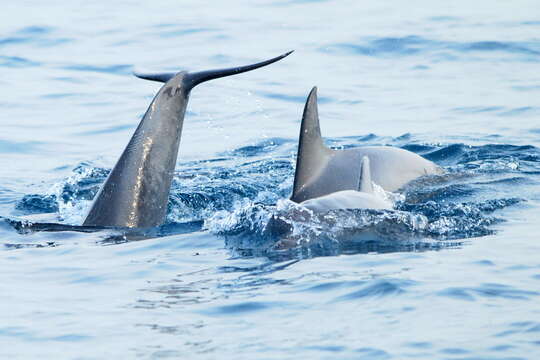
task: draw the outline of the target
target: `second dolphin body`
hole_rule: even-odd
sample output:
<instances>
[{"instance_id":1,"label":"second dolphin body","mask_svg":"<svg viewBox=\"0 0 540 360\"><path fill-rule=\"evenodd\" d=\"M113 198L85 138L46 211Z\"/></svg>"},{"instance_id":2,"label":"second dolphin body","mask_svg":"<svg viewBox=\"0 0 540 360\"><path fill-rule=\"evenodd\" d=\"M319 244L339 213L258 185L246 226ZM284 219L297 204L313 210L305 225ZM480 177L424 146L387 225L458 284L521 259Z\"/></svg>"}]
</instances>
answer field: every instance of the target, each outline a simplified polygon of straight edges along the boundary
<instances>
[{"instance_id":1,"label":"second dolphin body","mask_svg":"<svg viewBox=\"0 0 540 360\"><path fill-rule=\"evenodd\" d=\"M385 190L394 192L418 177L444 173L440 167L416 154L403 149L386 146L370 146L339 150L331 149L324 144L320 129L317 102L317 88L314 87L308 97L304 109L300 133L296 167L293 190L291 200L301 204L313 210L323 211L341 208L371 208L378 209L391 208L391 204L375 195L371 186L371 180L380 186Z\"/></svg>"}]
</instances>

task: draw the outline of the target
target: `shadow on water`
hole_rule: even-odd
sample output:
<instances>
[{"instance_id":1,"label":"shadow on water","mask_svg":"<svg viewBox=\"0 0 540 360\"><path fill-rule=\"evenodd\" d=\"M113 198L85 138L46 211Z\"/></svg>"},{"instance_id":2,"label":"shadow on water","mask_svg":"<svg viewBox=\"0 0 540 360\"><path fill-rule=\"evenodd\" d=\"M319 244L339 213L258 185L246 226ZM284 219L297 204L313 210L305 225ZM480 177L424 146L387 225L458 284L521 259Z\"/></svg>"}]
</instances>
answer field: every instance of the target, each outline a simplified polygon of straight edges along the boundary
<instances>
[{"instance_id":1,"label":"shadow on water","mask_svg":"<svg viewBox=\"0 0 540 360\"><path fill-rule=\"evenodd\" d=\"M446 168L445 175L424 177L410 183L398 194L388 194L395 197L395 209L386 211L362 210L339 210L317 215L285 199L291 194L294 172L294 140L274 138L228 152L215 159L185 163L178 166L169 198L167 221L162 227L139 230L128 229L92 228L67 224L81 223L83 214L109 172L85 162L74 168L72 175L53 186L48 194L26 194L16 204L17 217L52 213L59 222L30 222L17 219L2 219L20 234L39 232L103 232L101 244L115 244L150 238L203 231L222 237L234 256L246 257L263 256L276 260L345 254L436 250L463 245L466 239L494 234L494 225L504 221L504 217L496 214L507 207L520 204L530 197L540 179L540 150L533 146L517 146L501 144L474 146L457 143L447 145L423 143L406 134L394 139L370 134L366 136L351 137L329 140L334 148L347 148L355 146L389 144L415 152Z\"/></svg>"}]
</instances>

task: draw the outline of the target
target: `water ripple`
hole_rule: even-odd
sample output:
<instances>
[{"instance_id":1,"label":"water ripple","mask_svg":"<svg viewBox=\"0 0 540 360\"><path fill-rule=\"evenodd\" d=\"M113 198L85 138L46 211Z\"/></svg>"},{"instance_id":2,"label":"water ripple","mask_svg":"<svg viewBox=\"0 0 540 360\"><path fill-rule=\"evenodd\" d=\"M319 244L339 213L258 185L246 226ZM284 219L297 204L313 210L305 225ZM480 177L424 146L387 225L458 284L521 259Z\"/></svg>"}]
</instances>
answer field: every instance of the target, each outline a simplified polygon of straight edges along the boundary
<instances>
[{"instance_id":1,"label":"water ripple","mask_svg":"<svg viewBox=\"0 0 540 360\"><path fill-rule=\"evenodd\" d=\"M10 36L2 38L0 38L0 47L5 47L17 45L30 45L40 47L51 47L73 41L73 39L71 38L59 36L54 38L54 29L50 27L34 26L30 26L17 31Z\"/></svg>"},{"instance_id":2,"label":"water ripple","mask_svg":"<svg viewBox=\"0 0 540 360\"><path fill-rule=\"evenodd\" d=\"M243 314L263 311L268 309L283 308L290 308L290 304L284 303L278 303L274 302L270 303L249 301L236 304L220 306L218 307L208 309L203 312L204 314L214 316L234 316Z\"/></svg>"},{"instance_id":3,"label":"water ripple","mask_svg":"<svg viewBox=\"0 0 540 360\"><path fill-rule=\"evenodd\" d=\"M76 64L74 65L69 65L63 66L63 69L68 70L88 72L94 72L111 74L120 75L128 75L132 73L133 66L126 64L104 65L100 66L96 65L82 64Z\"/></svg>"},{"instance_id":4,"label":"water ripple","mask_svg":"<svg viewBox=\"0 0 540 360\"><path fill-rule=\"evenodd\" d=\"M356 42L333 44L320 48L320 51L343 55L358 55L379 57L426 55L431 54L434 60L439 60L453 61L457 59L457 54L476 54L496 52L503 53L514 56L519 55L518 60L523 61L539 61L537 56L540 55L540 44L536 42L505 42L488 40L484 41L468 42L457 42L434 40L416 35L410 35L401 37L388 37L364 39Z\"/></svg>"},{"instance_id":5,"label":"water ripple","mask_svg":"<svg viewBox=\"0 0 540 360\"><path fill-rule=\"evenodd\" d=\"M358 290L339 297L333 300L337 302L346 301L352 301L367 298L376 298L400 295L406 292L406 288L416 284L412 281L401 280L395 279L385 279L372 282Z\"/></svg>"},{"instance_id":6,"label":"water ripple","mask_svg":"<svg viewBox=\"0 0 540 360\"><path fill-rule=\"evenodd\" d=\"M0 67L16 68L35 67L41 65L40 63L36 61L30 60L26 58L15 56L9 56L1 55L0 58Z\"/></svg>"},{"instance_id":7,"label":"water ripple","mask_svg":"<svg viewBox=\"0 0 540 360\"><path fill-rule=\"evenodd\" d=\"M477 297L492 298L500 298L516 300L529 300L533 297L539 296L540 292L517 289L507 285L492 283L488 283L475 288L459 288L461 287L448 288L438 293L438 295L462 300L475 301Z\"/></svg>"}]
</instances>

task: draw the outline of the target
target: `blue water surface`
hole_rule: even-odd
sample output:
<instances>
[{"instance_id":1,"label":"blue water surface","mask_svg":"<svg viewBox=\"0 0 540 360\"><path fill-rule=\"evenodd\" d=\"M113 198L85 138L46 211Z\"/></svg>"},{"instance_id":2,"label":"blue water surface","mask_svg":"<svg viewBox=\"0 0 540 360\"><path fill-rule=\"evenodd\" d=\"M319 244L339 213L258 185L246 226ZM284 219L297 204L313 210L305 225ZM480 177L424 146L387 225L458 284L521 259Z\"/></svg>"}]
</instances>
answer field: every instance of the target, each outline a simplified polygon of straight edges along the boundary
<instances>
[{"instance_id":1,"label":"blue water surface","mask_svg":"<svg viewBox=\"0 0 540 360\"><path fill-rule=\"evenodd\" d=\"M220 2L172 1L73 2L33 1L3 3L0 37L0 358L18 359L190 358L197 359L537 359L540 355L540 104L540 6L534 1L377 2L281 0ZM133 132L160 84L133 78L132 71L201 70L247 64L273 57L292 49L297 51L286 59L257 71L204 83L191 93L165 225L158 228L136 231L80 227L93 198ZM445 168L445 174L416 180L394 195L394 211L342 210L315 215L288 201L292 188L299 127L305 97L314 85L318 85L321 128L328 145L338 149L368 145L391 145L417 153Z\"/></svg>"}]
</instances>

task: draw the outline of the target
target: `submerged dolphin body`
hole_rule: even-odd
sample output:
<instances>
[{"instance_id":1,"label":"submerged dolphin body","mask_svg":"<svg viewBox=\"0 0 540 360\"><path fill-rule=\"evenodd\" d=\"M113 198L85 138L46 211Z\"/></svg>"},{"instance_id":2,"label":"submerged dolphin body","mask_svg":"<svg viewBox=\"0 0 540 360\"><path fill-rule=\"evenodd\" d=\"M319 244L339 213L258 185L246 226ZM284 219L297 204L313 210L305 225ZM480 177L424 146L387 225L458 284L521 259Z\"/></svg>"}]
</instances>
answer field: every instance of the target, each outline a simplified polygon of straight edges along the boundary
<instances>
[{"instance_id":1,"label":"submerged dolphin body","mask_svg":"<svg viewBox=\"0 0 540 360\"><path fill-rule=\"evenodd\" d=\"M159 226L164 222L167 210L168 198L177 158L184 117L190 92L196 85L209 80L253 70L277 61L289 55L292 51L275 58L252 65L227 69L213 70L191 73L186 72L154 74L134 74L141 78L165 83L154 98L124 151L97 195L82 226L101 226L143 228Z\"/></svg>"},{"instance_id":2,"label":"submerged dolphin body","mask_svg":"<svg viewBox=\"0 0 540 360\"><path fill-rule=\"evenodd\" d=\"M314 87L308 97L305 105L301 127L293 191L291 200L298 203L302 203L311 199L325 200L326 204L332 209L348 207L350 204L342 202L342 206L338 206L339 201L345 194L326 196L346 190L362 191L367 181L365 174L369 174L370 179L387 191L396 191L412 180L424 175L442 174L442 169L435 164L414 153L398 148L386 146L370 146L340 150L331 149L324 145L320 129L317 104L317 88ZM356 204L374 204L370 206L357 206L367 208L379 208L375 203L367 202L359 198L366 196L355 194ZM368 163L369 171L363 170L366 165L365 156L369 159ZM329 198L332 202L328 203Z\"/></svg>"}]
</instances>

